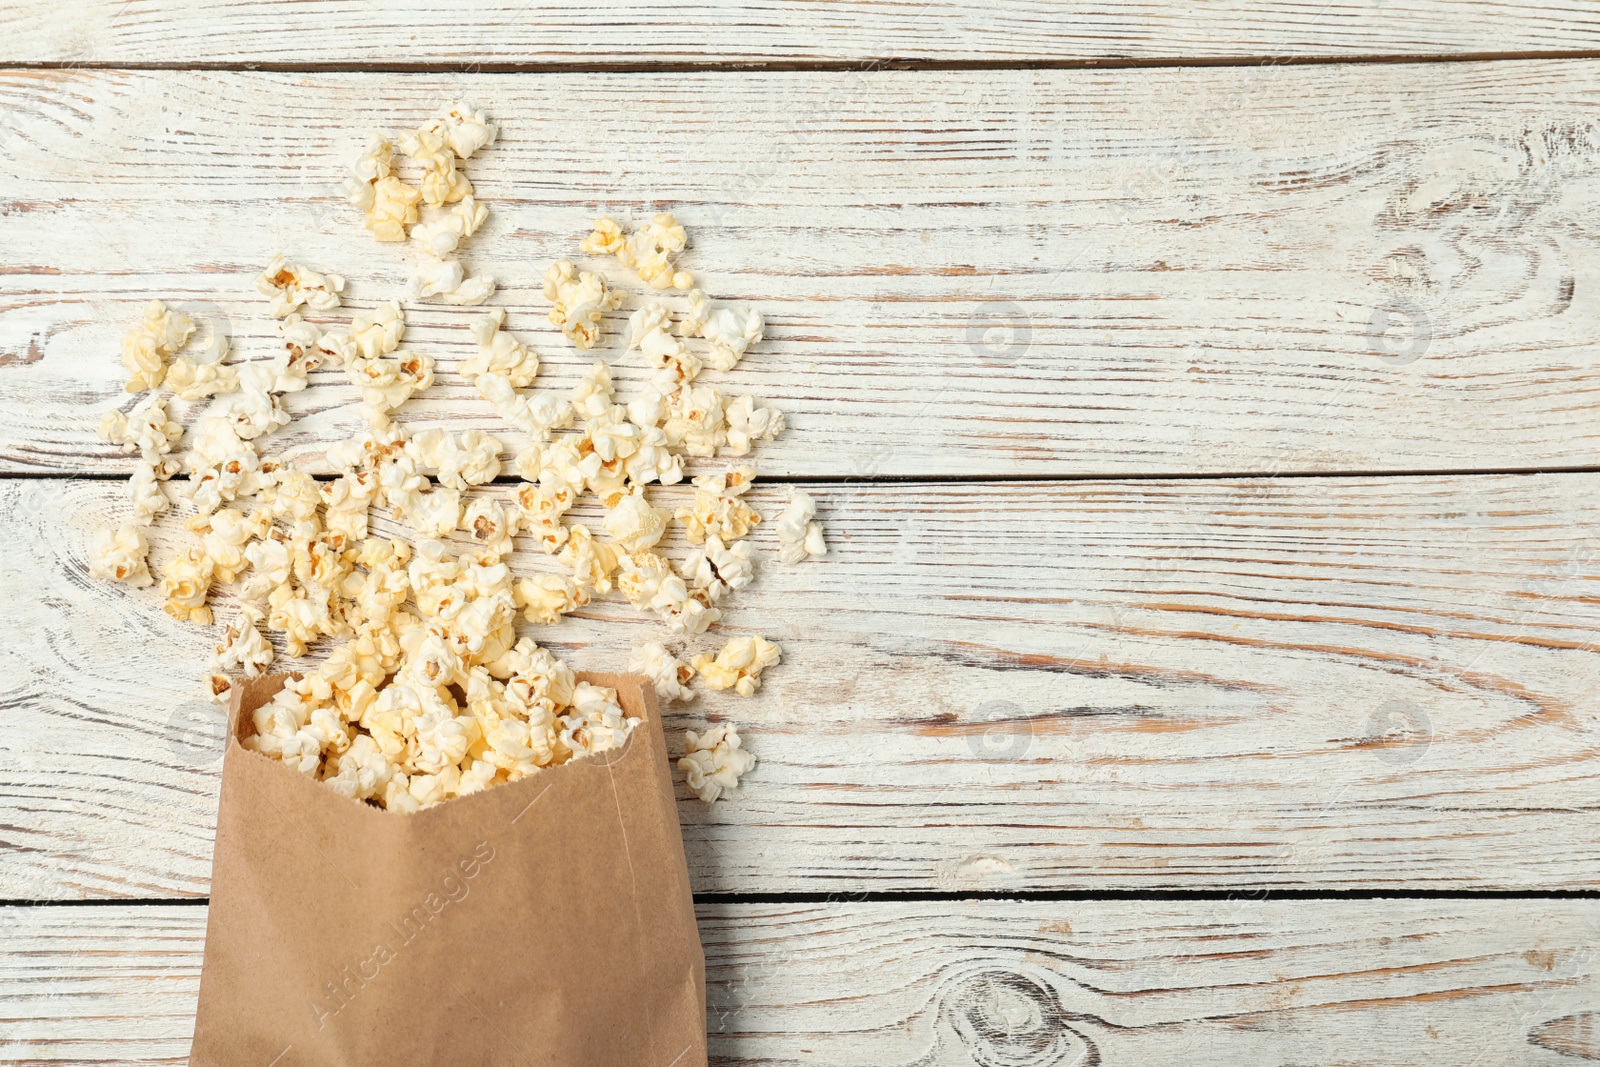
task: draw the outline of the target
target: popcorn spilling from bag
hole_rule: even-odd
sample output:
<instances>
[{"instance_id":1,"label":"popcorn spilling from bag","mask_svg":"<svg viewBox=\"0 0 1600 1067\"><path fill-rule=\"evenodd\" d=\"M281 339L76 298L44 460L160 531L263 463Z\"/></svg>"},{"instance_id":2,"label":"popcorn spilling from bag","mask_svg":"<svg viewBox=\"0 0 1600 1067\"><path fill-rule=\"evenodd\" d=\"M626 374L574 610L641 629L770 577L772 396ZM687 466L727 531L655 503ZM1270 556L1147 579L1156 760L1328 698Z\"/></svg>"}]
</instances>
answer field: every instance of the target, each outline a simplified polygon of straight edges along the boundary
<instances>
[{"instance_id":1,"label":"popcorn spilling from bag","mask_svg":"<svg viewBox=\"0 0 1600 1067\"><path fill-rule=\"evenodd\" d=\"M571 669L517 625L547 626L614 590L670 633L693 639L718 625L728 596L755 580L757 557L746 537L764 519L743 499L757 473L746 461L694 478L693 504L673 510L651 504L648 487L681 483L686 457L741 459L785 430L781 412L698 380L704 368L729 372L761 341L765 325L758 311L713 305L680 262L689 237L670 213L629 232L611 218L600 219L580 250L614 257L651 289L685 292L679 313L652 298L632 312L619 343L654 372L638 396L617 397L609 363L596 360L570 393L537 388L540 357L507 329L505 309L493 307L471 326L478 353L459 369L514 436L404 426L392 416L436 381L433 356L405 349L406 308L392 300L340 324L310 321L341 309L346 279L276 257L255 282L277 327L280 347L268 358L233 363L227 335L154 301L121 345L129 393L153 393L129 411L107 412L101 436L137 457L129 487L132 521L93 537L90 574L137 587L157 584L173 618L210 626L212 588L238 582L239 612L221 628L206 686L225 705L239 676L258 677L277 657L269 633L294 658L326 639L338 647L256 712L247 747L324 782L345 796L393 811L412 811L622 746L639 720L625 716L614 691L577 681ZM481 305L496 290L493 278L468 276L457 254L489 218L461 165L495 140L498 129L481 111L458 102L415 130L374 138L344 181L348 198L379 242L411 242L415 260L405 299ZM325 450L336 478L319 481L262 450L292 418L285 401L319 366L338 367L359 392L367 432ZM683 659L658 640L642 645L627 666L650 679L661 702L693 699L692 683L749 696L782 651L763 636L742 636ZM604 274L561 259L543 277L552 322L580 352L605 342L605 320L625 299ZM733 789L756 764L731 724L689 733L680 768L694 794L709 803ZM792 565L827 552L813 500L797 490L777 522L780 561ZM183 524L196 539L152 575L145 527L176 504L193 512ZM509 565L516 536L528 536L560 569L514 580ZM411 541L370 536L369 513L377 505L411 529ZM597 530L564 518L588 494L605 509ZM675 522L693 549L672 560L659 547ZM520 478L513 504L482 489L505 474ZM188 430L167 409L172 399L200 407ZM422 172L416 186L401 179L396 151Z\"/></svg>"}]
</instances>

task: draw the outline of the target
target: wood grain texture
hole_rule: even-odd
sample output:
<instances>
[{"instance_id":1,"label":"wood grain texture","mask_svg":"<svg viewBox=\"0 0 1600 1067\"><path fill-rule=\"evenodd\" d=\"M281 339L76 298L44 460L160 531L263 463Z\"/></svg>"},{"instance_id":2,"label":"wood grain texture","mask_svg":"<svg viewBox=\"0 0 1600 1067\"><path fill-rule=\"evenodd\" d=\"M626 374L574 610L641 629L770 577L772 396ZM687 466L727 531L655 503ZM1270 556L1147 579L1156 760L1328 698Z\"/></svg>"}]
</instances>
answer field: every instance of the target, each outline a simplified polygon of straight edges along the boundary
<instances>
[{"instance_id":1,"label":"wood grain texture","mask_svg":"<svg viewBox=\"0 0 1600 1067\"><path fill-rule=\"evenodd\" d=\"M1224 0L1201 5L1169 0L972 3L718 0L678 5L659 0L600 5L435 0L402 0L377 8L348 0L310 0L267 9L245 4L220 5L194 0L149 4L131 0L80 0L64 10L7 0L0 13L9 33L0 53L6 62L213 64L250 63L362 65L512 63L537 67L544 64L738 63L893 60L1016 62L1129 59L1136 60L1530 52L1600 49L1600 24L1591 5L1569 0L1538 4L1525 0L1339 0L1301 4L1283 0Z\"/></svg>"},{"instance_id":2,"label":"wood grain texture","mask_svg":"<svg viewBox=\"0 0 1600 1067\"><path fill-rule=\"evenodd\" d=\"M1599 1003L1594 948L1600 917L1594 901L1332 901L1202 901L717 904L698 907L708 977L708 1023L714 1064L987 1067L1152 1064L1182 1061L1200 1067L1494 1065L1552 1067L1577 1061L1541 1036ZM180 1062L187 1052L203 950L204 906L0 909L8 950L0 959L0 1056L9 1064L148 1064Z\"/></svg>"},{"instance_id":3,"label":"wood grain texture","mask_svg":"<svg viewBox=\"0 0 1600 1067\"><path fill-rule=\"evenodd\" d=\"M351 308L369 308L399 290L407 254L369 240L335 186L370 129L414 122L459 93L486 103L505 123L505 140L469 170L496 212L468 259L502 279L510 324L546 355L548 388L569 386L584 361L545 323L540 274L555 257L572 254L592 215L675 209L695 237L689 261L713 296L761 306L772 338L723 382L785 408L793 428L765 454L764 471L780 476L1161 474L1522 469L1599 463L1600 213L1600 62L1543 62L1095 71L830 72L496 76L28 71L0 75L0 197L8 250L0 287L0 471L69 473L119 470L125 464L92 434L102 408L123 401L116 341L152 296L231 322L242 359L264 354L270 333L250 279L278 251L350 277ZM455 373L475 310L419 307L407 343L440 357L440 385L413 406L415 418L493 426L485 407ZM298 398L286 450L308 458L357 427L353 393L329 373ZM643 374L632 356L617 361L624 389Z\"/></svg>"},{"instance_id":4,"label":"wood grain texture","mask_svg":"<svg viewBox=\"0 0 1600 1067\"><path fill-rule=\"evenodd\" d=\"M773 561L770 523L757 528L762 570L717 629L686 646L707 651L733 633L764 632L786 651L755 698L713 693L668 709L669 746L706 719L736 721L762 762L735 800L707 807L681 793L687 852L697 892L1281 887L1596 888L1600 852L1600 783L1593 695L1599 689L1600 475L1569 475L813 487L833 547L827 560L789 569ZM0 647L5 746L0 744L0 900L205 894L220 758L219 719L197 695L211 634L168 621L153 591L130 591L86 578L83 539L126 513L118 483L32 479L0 483L7 640ZM613 595L538 636L583 669L617 669L635 645L665 635ZM771 516L787 490L758 484L757 509ZM189 534L156 537L157 568ZM554 565L530 546L517 568ZM685 494L657 491L668 507Z\"/></svg>"}]
</instances>

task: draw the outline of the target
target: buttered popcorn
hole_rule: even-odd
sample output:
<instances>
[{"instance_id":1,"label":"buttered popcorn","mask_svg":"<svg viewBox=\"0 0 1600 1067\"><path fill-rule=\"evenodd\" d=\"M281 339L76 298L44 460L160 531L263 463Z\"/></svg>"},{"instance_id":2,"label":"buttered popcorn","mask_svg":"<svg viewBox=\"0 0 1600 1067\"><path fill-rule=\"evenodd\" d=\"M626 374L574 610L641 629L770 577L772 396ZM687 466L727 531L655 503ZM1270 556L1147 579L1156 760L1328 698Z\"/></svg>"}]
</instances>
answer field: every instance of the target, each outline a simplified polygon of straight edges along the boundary
<instances>
[{"instance_id":1,"label":"buttered popcorn","mask_svg":"<svg viewBox=\"0 0 1600 1067\"><path fill-rule=\"evenodd\" d=\"M102 421L103 438L137 455L129 490L134 519L145 523L176 506L193 540L161 566L158 587L173 618L209 626L213 588L235 588L237 608L217 639L206 685L213 699L226 704L237 682L325 643L332 651L254 713L249 748L324 782L344 796L398 812L416 810L624 745L639 720L626 716L613 691L578 682L568 666L517 628L549 625L613 594L688 643L718 624L733 594L756 578L755 548L745 539L762 519L743 499L756 473L747 462L694 478L693 504L673 511L652 501L653 486L682 482L686 457L742 456L785 430L782 413L699 380L702 371L731 372L765 334L759 311L713 306L679 262L689 238L673 216L663 213L630 233L602 218L582 251L615 256L651 289L686 292L676 313L659 299L646 300L627 318L622 347L643 359L647 380L620 397L608 361L594 361L571 392L539 387L540 355L507 330L505 309L489 308L469 326L476 351L458 370L511 433L409 426L394 416L438 376L432 353L404 348L407 318L399 300L333 323L344 302L345 278L276 257L255 282L278 334L270 356L231 362L227 337L209 328L187 349L196 322L155 302L122 345L131 391L169 389ZM410 242L416 260L406 296L479 304L494 294L493 279L470 277L455 255L489 218L462 166L498 134L484 113L459 102L416 129L373 139L346 182L347 194L378 241ZM325 448L334 477L318 479L270 454L274 435L291 421L285 397L306 389L317 367L335 368L358 389L365 433ZM772 641L747 636L705 655L648 642L629 661L664 701L693 699L693 683L750 696L782 654ZM596 349L624 298L602 274L561 259L543 279L552 321L580 351ZM696 795L710 803L733 788L755 763L730 725L690 734L681 767ZM146 535L132 523L94 536L89 567L95 576L139 586L154 584ZM811 500L798 493L779 520L780 558L824 552ZM380 507L411 531L411 542L375 535L371 508ZM519 536L544 564L533 576L512 576ZM569 522L570 509L587 497L602 509L598 523ZM396 149L421 170L414 185L395 170ZM510 494L484 488L510 474L521 480ZM693 548L668 554L675 523Z\"/></svg>"}]
</instances>

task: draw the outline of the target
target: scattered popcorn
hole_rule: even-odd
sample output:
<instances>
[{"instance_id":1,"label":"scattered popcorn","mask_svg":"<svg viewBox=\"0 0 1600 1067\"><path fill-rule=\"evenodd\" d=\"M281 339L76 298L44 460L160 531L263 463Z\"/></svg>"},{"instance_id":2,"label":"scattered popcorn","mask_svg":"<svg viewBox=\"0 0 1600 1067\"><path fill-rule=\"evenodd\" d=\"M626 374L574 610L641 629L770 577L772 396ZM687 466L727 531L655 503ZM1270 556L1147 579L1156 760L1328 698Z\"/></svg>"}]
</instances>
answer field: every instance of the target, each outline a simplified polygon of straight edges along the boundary
<instances>
[{"instance_id":1,"label":"scattered popcorn","mask_svg":"<svg viewBox=\"0 0 1600 1067\"><path fill-rule=\"evenodd\" d=\"M148 542L143 533L134 525L124 525L113 531L108 529L97 531L92 540L90 556L90 576L101 579L123 582L136 587L147 587L154 581L147 564Z\"/></svg>"},{"instance_id":2,"label":"scattered popcorn","mask_svg":"<svg viewBox=\"0 0 1600 1067\"><path fill-rule=\"evenodd\" d=\"M809 558L822 558L827 552L821 525L813 520L815 513L815 503L807 493L797 489L792 492L790 503L777 519L776 530L780 546L779 557L784 564L797 564Z\"/></svg>"},{"instance_id":3,"label":"scattered popcorn","mask_svg":"<svg viewBox=\"0 0 1600 1067\"><path fill-rule=\"evenodd\" d=\"M690 664L674 656L660 643L651 642L636 650L628 663L628 671L646 675L653 683L658 698L663 704L674 700L688 701L693 699L694 693L688 686L695 672Z\"/></svg>"},{"instance_id":4,"label":"scattered popcorn","mask_svg":"<svg viewBox=\"0 0 1600 1067\"><path fill-rule=\"evenodd\" d=\"M716 690L734 689L739 695L751 696L759 686L759 676L766 667L777 664L781 659L781 649L775 644L760 636L731 639L716 656L700 655L693 657L691 663L709 688Z\"/></svg>"},{"instance_id":5,"label":"scattered popcorn","mask_svg":"<svg viewBox=\"0 0 1600 1067\"><path fill-rule=\"evenodd\" d=\"M621 294L609 290L604 275L590 272L578 273L570 261L560 260L546 272L543 293L553 304L549 317L551 323L561 328L566 337L580 350L589 350L601 337L601 323L603 312L620 307Z\"/></svg>"},{"instance_id":6,"label":"scattered popcorn","mask_svg":"<svg viewBox=\"0 0 1600 1067\"><path fill-rule=\"evenodd\" d=\"M210 625L209 590L232 585L240 607L218 638L207 678L211 697L225 704L240 677L259 676L276 658L269 633L292 659L333 638L327 657L253 713L255 732L245 746L325 783L341 795L393 811L413 811L624 745L635 726L609 690L578 682L570 668L516 627L552 625L612 590L673 633L695 637L720 621L725 600L755 578L754 548L742 539L761 519L742 499L756 472L746 464L695 479L694 503L673 513L649 504L645 486L682 482L685 457L741 456L784 430L780 412L695 382L704 366L730 371L764 333L760 313L713 306L677 263L688 236L669 213L631 232L602 218L582 249L615 256L654 289L686 291L686 310L649 300L629 318L625 347L641 352L649 376L636 394L619 400L608 361L594 361L571 392L536 388L540 357L505 329L505 310L493 307L470 326L478 351L458 368L496 415L526 437L511 463L521 485L483 490L503 472L501 440L480 430L411 429L391 416L436 377L433 357L402 349L407 320L398 300L352 316L347 326L305 319L341 308L345 280L275 258L258 280L282 346L268 357L227 364L228 336L212 330L182 356L196 324L156 301L122 345L130 392L167 386L181 400L207 403L186 434L160 397L103 418L102 437L137 456L129 486L134 523L148 523L174 505L164 482L185 471L190 541L160 572L165 611L180 620ZM377 240L411 241L416 260L407 295L477 305L494 294L493 279L471 278L455 255L489 217L460 165L498 136L485 114L459 101L417 129L372 140L344 185ZM271 455L272 435L291 421L283 397L307 388L311 370L337 366L359 390L367 432L324 448L335 477L321 481ZM716 654L681 659L654 641L635 651L629 667L647 675L661 700L691 700L693 680L748 696L781 651L758 636L731 640ZM622 303L605 278L561 259L544 275L551 320L582 351L600 343L604 316ZM755 764L730 726L690 736L682 767L697 795L714 801ZM94 577L151 586L146 535L133 523L94 536L89 567ZM779 521L780 557L825 552L810 500L798 492ZM514 579L510 565L518 533L555 558L561 570ZM415 530L415 544L374 535L370 514L376 504ZM589 493L603 507L601 538L566 516ZM679 559L661 547L675 517L694 547ZM416 187L394 173L396 147L421 169Z\"/></svg>"},{"instance_id":7,"label":"scattered popcorn","mask_svg":"<svg viewBox=\"0 0 1600 1067\"><path fill-rule=\"evenodd\" d=\"M131 393L160 388L166 373L166 364L187 341L195 329L193 321L186 315L168 310L164 303L158 300L147 305L143 319L136 327L124 336L122 343L122 362L129 375L125 388Z\"/></svg>"},{"instance_id":8,"label":"scattered popcorn","mask_svg":"<svg viewBox=\"0 0 1600 1067\"><path fill-rule=\"evenodd\" d=\"M742 748L742 740L732 725L720 724L700 733L685 731L685 755L678 764L691 790L705 803L713 803L726 792L737 788L740 778L756 766L756 758Z\"/></svg>"},{"instance_id":9,"label":"scattered popcorn","mask_svg":"<svg viewBox=\"0 0 1600 1067\"><path fill-rule=\"evenodd\" d=\"M256 280L256 289L269 298L269 311L274 318L283 319L303 306L315 311L330 311L340 306L339 295L344 287L344 279L337 275L323 275L287 262L282 254L273 259L267 268Z\"/></svg>"}]
</instances>

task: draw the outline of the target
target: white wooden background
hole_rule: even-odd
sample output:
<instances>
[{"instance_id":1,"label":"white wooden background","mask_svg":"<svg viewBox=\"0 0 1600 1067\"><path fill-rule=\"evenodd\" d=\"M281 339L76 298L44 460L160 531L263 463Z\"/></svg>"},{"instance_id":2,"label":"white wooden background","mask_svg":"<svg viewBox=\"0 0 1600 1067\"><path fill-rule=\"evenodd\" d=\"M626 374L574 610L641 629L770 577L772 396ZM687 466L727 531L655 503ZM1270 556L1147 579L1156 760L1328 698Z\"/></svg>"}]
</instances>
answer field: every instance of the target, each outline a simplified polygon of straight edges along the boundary
<instances>
[{"instance_id":1,"label":"white wooden background","mask_svg":"<svg viewBox=\"0 0 1600 1067\"><path fill-rule=\"evenodd\" d=\"M582 363L544 322L538 277L598 213L674 209L695 235L692 265L715 294L760 304L772 328L738 380L791 414L792 431L762 455L769 504L802 480L818 499L834 548L826 564L768 569L728 620L778 638L787 658L756 699L708 695L669 716L671 732L720 716L742 722L763 763L732 803L681 806L707 950L714 1055L723 1064L1550 1064L1600 1058L1600 777L1592 771L1600 661L1600 17L1590 3L1434 0L1001 3L393 4L0 3L0 663L0 1063L173 1063L185 1056L201 952L220 747L194 686L207 637L169 622L153 598L88 580L83 539L115 514L126 462L94 438L99 413L121 397L116 338L152 296L228 319L243 354L267 337L249 278L281 249L350 277L350 307L372 307L404 276L403 255L372 245L336 194L337 179L369 129L410 123L464 93L504 120L504 141L471 169L495 216L470 257L500 277L511 325L545 354L549 382L570 383ZM440 356L441 382L411 418L494 423L454 376L470 312L428 306L407 336ZM555 641L580 667L609 668L651 630L614 598L557 627ZM356 426L352 394L329 379L301 396L282 449L316 470L322 447Z\"/></svg>"}]
</instances>

